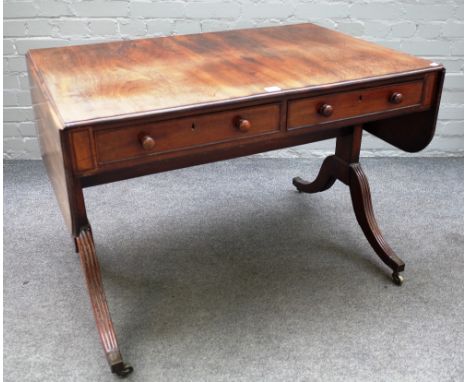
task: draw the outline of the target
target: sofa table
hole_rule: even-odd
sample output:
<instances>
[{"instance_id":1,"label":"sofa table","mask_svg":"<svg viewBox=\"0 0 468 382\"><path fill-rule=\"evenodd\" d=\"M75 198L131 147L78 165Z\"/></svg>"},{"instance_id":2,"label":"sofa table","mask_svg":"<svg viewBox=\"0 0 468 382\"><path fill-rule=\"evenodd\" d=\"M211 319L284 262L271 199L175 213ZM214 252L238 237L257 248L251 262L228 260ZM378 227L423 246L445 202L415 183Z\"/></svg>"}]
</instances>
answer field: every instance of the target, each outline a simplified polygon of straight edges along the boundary
<instances>
[{"instance_id":1,"label":"sofa table","mask_svg":"<svg viewBox=\"0 0 468 382\"><path fill-rule=\"evenodd\" d=\"M405 151L416 152L427 146L434 135L445 70L442 65L383 47L311 24L285 26L113 42L88 45L32 50L26 56L42 156L62 213L79 254L100 338L112 372L125 377L133 368L124 363L119 349L105 296L91 229L87 216L82 191L85 187L328 139L336 138L336 153L326 158L315 180L310 182L295 177L292 184L302 193L313 193L329 189L337 179L349 186L356 218L372 248L392 272L393 281L400 286L405 264L384 240L373 213L369 185L359 161L362 134L364 130Z\"/></svg>"}]
</instances>

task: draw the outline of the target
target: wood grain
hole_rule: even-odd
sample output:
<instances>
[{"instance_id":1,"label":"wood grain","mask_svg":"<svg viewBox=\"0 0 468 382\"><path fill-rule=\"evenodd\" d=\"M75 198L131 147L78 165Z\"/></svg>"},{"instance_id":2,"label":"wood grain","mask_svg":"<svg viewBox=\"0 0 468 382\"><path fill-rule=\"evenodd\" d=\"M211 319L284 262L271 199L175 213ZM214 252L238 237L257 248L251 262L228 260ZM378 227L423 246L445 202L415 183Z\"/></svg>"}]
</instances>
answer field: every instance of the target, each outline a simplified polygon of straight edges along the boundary
<instances>
[{"instance_id":1,"label":"wood grain","mask_svg":"<svg viewBox=\"0 0 468 382\"><path fill-rule=\"evenodd\" d=\"M372 88L367 88L355 91L333 93L315 97L306 98L289 102L288 109L288 129L300 128L301 127L333 122L337 120L403 108L421 106L423 99L423 89L424 81L417 81ZM392 94L397 92L402 94L402 100L400 104L395 104L390 101ZM327 105L331 106L333 111L328 115L319 112L322 105Z\"/></svg>"},{"instance_id":2,"label":"wood grain","mask_svg":"<svg viewBox=\"0 0 468 382\"><path fill-rule=\"evenodd\" d=\"M359 163L352 163L350 167L349 183L353 206L357 220L370 244L381 260L395 272L404 272L405 264L395 253L384 238L377 223L373 210L370 190L367 178Z\"/></svg>"},{"instance_id":3,"label":"wood grain","mask_svg":"<svg viewBox=\"0 0 468 382\"><path fill-rule=\"evenodd\" d=\"M280 124L280 109L279 104L271 104L254 107L237 109L224 112L207 114L161 122L153 123L134 124L120 128L100 129L95 132L96 147L98 162L102 164L144 156L157 155L164 153L209 145L227 141L233 142L269 133L279 132ZM155 143L154 148L147 150L143 146L140 139L142 135L151 137ZM244 119L249 121L250 127L247 132L240 130L237 125L238 119Z\"/></svg>"},{"instance_id":4,"label":"wood grain","mask_svg":"<svg viewBox=\"0 0 468 382\"><path fill-rule=\"evenodd\" d=\"M311 182L306 181L300 177L295 177L292 182L298 191L308 193L315 193L324 191L332 187L338 178L337 172L337 159L336 155L332 155L325 158L320 169L318 174L315 180Z\"/></svg>"},{"instance_id":5,"label":"wood grain","mask_svg":"<svg viewBox=\"0 0 468 382\"><path fill-rule=\"evenodd\" d=\"M65 219L73 235L78 235L81 226L88 224L82 190L86 186L292 146L340 136L348 125L362 123L365 129L404 150L415 151L427 145L433 137L443 79L443 67L310 24L119 42L83 46L56 48L31 51L27 60L36 106L40 141L45 148L43 156ZM246 118L238 113L239 109L259 111L242 124L249 129L232 129L231 116ZM267 86L266 78L273 78L281 85L272 92L251 93L249 87ZM314 109L322 101L333 102L333 113L328 117L317 115ZM388 102L388 91L405 91L403 102L396 105ZM80 119L64 118L64 113L79 113ZM148 134L145 144L141 144L141 134ZM423 81L422 98L416 102ZM195 97L194 104L186 104L189 97ZM186 74L194 69L198 72L188 78ZM96 112L105 112L105 117L96 116ZM267 109L274 104L279 110Z\"/></svg>"},{"instance_id":6,"label":"wood grain","mask_svg":"<svg viewBox=\"0 0 468 382\"><path fill-rule=\"evenodd\" d=\"M72 146L74 155L74 161L75 167L77 171L85 171L94 169L96 166L96 161L93 149L91 133L91 129L85 129L83 130L73 131L71 134Z\"/></svg>"},{"instance_id":7,"label":"wood grain","mask_svg":"<svg viewBox=\"0 0 468 382\"><path fill-rule=\"evenodd\" d=\"M34 50L27 53L27 62L43 159L66 222L74 238L80 257L101 341L112 371L124 377L133 370L122 361L104 292L101 275L83 198L83 187L247 155L332 138L337 138L335 154L326 159L316 180L310 183L295 178L294 183L299 190L311 193L326 190L338 179L350 187L353 205L357 219L371 245L386 264L394 270L394 282L401 284L399 273L405 266L384 240L373 213L368 182L359 164L362 130L366 130L404 150L416 151L425 147L433 138L445 71L442 66L311 24L286 26L117 42L82 46Z\"/></svg>"},{"instance_id":8,"label":"wood grain","mask_svg":"<svg viewBox=\"0 0 468 382\"><path fill-rule=\"evenodd\" d=\"M441 98L445 74L445 68L436 72L426 76L426 84L425 89L424 104L430 106L429 110L424 111L417 113L413 113L403 116L398 116L375 121L370 121L364 126L365 130L398 148L408 152L417 152L422 150L427 147L434 137Z\"/></svg>"},{"instance_id":9,"label":"wood grain","mask_svg":"<svg viewBox=\"0 0 468 382\"><path fill-rule=\"evenodd\" d=\"M359 162L359 158L362 136L362 125L347 128L347 133L337 138L335 154L326 158L323 163L318 175L314 181L308 182L299 177L293 178L293 184L299 191L307 193L314 193L323 191L330 188L337 179L349 186L354 211L357 220L368 241L376 253L386 265L390 267L396 276L399 272L404 272L405 264L395 253L384 238L377 223L372 206L371 194L369 184L366 176Z\"/></svg>"},{"instance_id":10,"label":"wood grain","mask_svg":"<svg viewBox=\"0 0 468 382\"><path fill-rule=\"evenodd\" d=\"M63 124L60 118L57 114L55 104L44 90L43 85L28 57L27 63L33 108L36 119L36 127L43 161L66 225L72 235L77 235L81 227L88 224L81 185L75 176L73 166L74 160L67 132L60 128Z\"/></svg>"},{"instance_id":11,"label":"wood grain","mask_svg":"<svg viewBox=\"0 0 468 382\"><path fill-rule=\"evenodd\" d=\"M212 104L223 101L270 96L270 88L281 92L307 88L311 89L339 83L391 75L430 68L431 62L402 53L312 24L299 24L284 26L115 42L99 44L32 50L29 54L58 109L65 126L80 122L161 112L203 104Z\"/></svg>"},{"instance_id":12,"label":"wood grain","mask_svg":"<svg viewBox=\"0 0 468 382\"><path fill-rule=\"evenodd\" d=\"M95 247L90 227L84 227L76 240L82 267L97 327L101 342L106 355L107 360L112 371L118 374L122 373L127 374L134 370L129 366L124 364L122 358L119 348L113 324L111 318L103 286L100 267L95 251Z\"/></svg>"},{"instance_id":13,"label":"wood grain","mask_svg":"<svg viewBox=\"0 0 468 382\"><path fill-rule=\"evenodd\" d=\"M75 214L78 202L72 190L74 183L69 165L74 161L68 157L66 144L64 143L62 131L60 129L62 123L53 106L49 101L47 95L42 92L40 80L30 62L28 60L28 71L33 107L36 119L35 124L42 158L56 197L60 209L66 225L71 232L75 229L79 214Z\"/></svg>"}]
</instances>

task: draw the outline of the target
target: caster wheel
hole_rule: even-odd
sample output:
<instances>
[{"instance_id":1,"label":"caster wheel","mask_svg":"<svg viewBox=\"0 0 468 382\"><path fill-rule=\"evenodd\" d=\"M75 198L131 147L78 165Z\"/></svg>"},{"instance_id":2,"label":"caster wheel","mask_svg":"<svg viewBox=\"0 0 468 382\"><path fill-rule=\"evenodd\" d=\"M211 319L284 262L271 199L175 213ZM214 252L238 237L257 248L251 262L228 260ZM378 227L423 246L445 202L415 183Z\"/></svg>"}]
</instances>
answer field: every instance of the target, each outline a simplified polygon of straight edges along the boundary
<instances>
[{"instance_id":1,"label":"caster wheel","mask_svg":"<svg viewBox=\"0 0 468 382\"><path fill-rule=\"evenodd\" d=\"M393 281L396 285L400 286L402 285L404 280L402 276L397 272L394 272L392 275L392 279Z\"/></svg>"},{"instance_id":2,"label":"caster wheel","mask_svg":"<svg viewBox=\"0 0 468 382\"><path fill-rule=\"evenodd\" d=\"M127 376L133 372L133 367L127 364L125 364L121 363L121 364L116 365L112 368L112 372L123 378Z\"/></svg>"}]
</instances>

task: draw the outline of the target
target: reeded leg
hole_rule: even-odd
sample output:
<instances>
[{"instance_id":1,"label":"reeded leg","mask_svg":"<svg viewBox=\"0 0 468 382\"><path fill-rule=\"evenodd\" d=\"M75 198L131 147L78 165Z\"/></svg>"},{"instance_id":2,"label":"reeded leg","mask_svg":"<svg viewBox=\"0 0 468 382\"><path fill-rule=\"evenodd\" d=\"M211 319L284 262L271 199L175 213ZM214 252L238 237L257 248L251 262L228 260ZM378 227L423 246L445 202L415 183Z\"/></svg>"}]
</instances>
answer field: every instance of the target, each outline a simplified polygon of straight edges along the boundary
<instances>
[{"instance_id":1,"label":"reeded leg","mask_svg":"<svg viewBox=\"0 0 468 382\"><path fill-rule=\"evenodd\" d=\"M403 279L399 273L403 271L405 266L404 262L397 256L385 240L378 226L373 210L369 185L366 176L359 163L354 163L349 166L350 171L349 176L349 184L354 211L358 222L370 244L382 261L391 268L394 272L392 276L395 283L401 285Z\"/></svg>"},{"instance_id":2,"label":"reeded leg","mask_svg":"<svg viewBox=\"0 0 468 382\"><path fill-rule=\"evenodd\" d=\"M118 345L115 332L108 307L104 291L99 264L96 255L94 243L90 228L87 227L82 229L79 235L75 240L78 250L93 310L99 335L109 364L112 372L123 377L131 373L134 369L123 362L121 354Z\"/></svg>"},{"instance_id":3,"label":"reeded leg","mask_svg":"<svg viewBox=\"0 0 468 382\"><path fill-rule=\"evenodd\" d=\"M334 168L334 160L335 156L328 156L324 161L315 180L312 182L308 182L299 177L295 177L293 180L293 184L297 189L298 191L308 193L314 193L324 191L332 187L336 180Z\"/></svg>"},{"instance_id":4,"label":"reeded leg","mask_svg":"<svg viewBox=\"0 0 468 382\"><path fill-rule=\"evenodd\" d=\"M78 243L79 236L74 236L76 237L73 237L75 252L79 254L79 250ZM89 223L88 222L88 227L87 229L89 230L91 237L92 240L94 240L93 238L92 229L89 225Z\"/></svg>"},{"instance_id":5,"label":"reeded leg","mask_svg":"<svg viewBox=\"0 0 468 382\"><path fill-rule=\"evenodd\" d=\"M362 126L355 126L349 128L345 134L337 138L336 150L335 154L326 158L315 181L310 183L306 182L300 178L294 178L293 183L300 192L313 193L323 191L331 187L337 179L350 187L353 206L357 220L370 244L382 261L393 270L392 279L398 285L402 285L403 279L400 274L404 269L405 265L403 261L398 257L384 239L376 221L373 210L369 185L366 177L359 163L359 156L362 133Z\"/></svg>"}]
</instances>

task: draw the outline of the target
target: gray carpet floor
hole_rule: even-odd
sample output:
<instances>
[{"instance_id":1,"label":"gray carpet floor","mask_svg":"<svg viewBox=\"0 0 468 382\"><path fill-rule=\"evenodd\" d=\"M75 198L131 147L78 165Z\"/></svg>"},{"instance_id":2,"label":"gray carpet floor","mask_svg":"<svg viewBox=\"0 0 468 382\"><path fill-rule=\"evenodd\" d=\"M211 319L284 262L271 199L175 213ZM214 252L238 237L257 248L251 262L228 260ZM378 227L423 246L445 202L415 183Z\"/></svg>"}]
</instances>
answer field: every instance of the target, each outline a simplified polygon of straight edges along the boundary
<instances>
[{"instance_id":1,"label":"gray carpet floor","mask_svg":"<svg viewBox=\"0 0 468 382\"><path fill-rule=\"evenodd\" d=\"M323 160L244 158L113 183L84 190L101 265L106 292L124 358L136 368L127 381L462 381L463 371L463 164L462 158L362 159L373 192L374 210L386 239L406 262L405 283L401 288L391 283L389 271L372 251L355 220L347 187L338 182L330 191L313 195L297 193L291 183L292 176L314 177ZM114 381L103 356L78 259L65 228L41 161L5 162L4 171L4 381Z\"/></svg>"}]
</instances>

